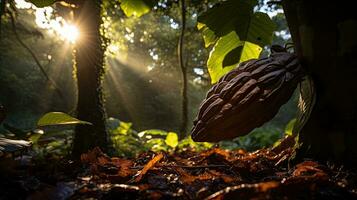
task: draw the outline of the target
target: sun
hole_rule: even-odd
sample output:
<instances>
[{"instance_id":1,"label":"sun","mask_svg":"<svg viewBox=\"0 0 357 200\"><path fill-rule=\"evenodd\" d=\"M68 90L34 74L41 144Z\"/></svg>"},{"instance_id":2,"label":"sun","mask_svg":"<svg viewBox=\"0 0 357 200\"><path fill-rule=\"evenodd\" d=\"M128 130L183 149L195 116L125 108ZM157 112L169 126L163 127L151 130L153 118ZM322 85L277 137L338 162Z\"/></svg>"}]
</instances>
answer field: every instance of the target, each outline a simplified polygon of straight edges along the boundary
<instances>
[{"instance_id":1,"label":"sun","mask_svg":"<svg viewBox=\"0 0 357 200\"><path fill-rule=\"evenodd\" d=\"M59 29L61 30L58 30L61 37L66 40L72 43L75 43L78 38L80 34L78 28L74 25L69 24L65 24Z\"/></svg>"},{"instance_id":2,"label":"sun","mask_svg":"<svg viewBox=\"0 0 357 200\"><path fill-rule=\"evenodd\" d=\"M16 6L17 8L22 9L27 9L32 8L35 12L34 11L35 17L35 22L39 28L46 29L50 32L52 33L56 33L60 38L74 44L80 35L80 32L76 25L70 23L60 16L56 16L53 8L51 7L37 8L31 4L26 1L22 0L15 0Z\"/></svg>"}]
</instances>

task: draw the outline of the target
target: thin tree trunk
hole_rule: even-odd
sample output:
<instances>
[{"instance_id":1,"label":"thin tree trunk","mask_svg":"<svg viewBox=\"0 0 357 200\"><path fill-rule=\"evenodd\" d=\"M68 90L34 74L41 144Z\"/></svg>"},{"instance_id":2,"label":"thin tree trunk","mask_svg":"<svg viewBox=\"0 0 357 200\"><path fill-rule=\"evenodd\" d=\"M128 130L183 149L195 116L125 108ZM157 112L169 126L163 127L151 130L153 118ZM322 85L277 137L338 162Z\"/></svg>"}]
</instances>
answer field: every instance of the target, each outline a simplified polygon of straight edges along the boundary
<instances>
[{"instance_id":1,"label":"thin tree trunk","mask_svg":"<svg viewBox=\"0 0 357 200\"><path fill-rule=\"evenodd\" d=\"M5 0L0 0L0 39L2 39L2 17L5 13L5 7L6 5Z\"/></svg>"},{"instance_id":2,"label":"thin tree trunk","mask_svg":"<svg viewBox=\"0 0 357 200\"><path fill-rule=\"evenodd\" d=\"M184 35L186 27L186 9L185 0L181 0L181 21L182 25L181 26L181 30L178 45L178 58L181 71L182 75L182 87L181 91L182 101L182 116L180 130L181 136L185 136L187 133L188 113L188 101L187 92L188 88L187 79L187 69L184 63L183 53Z\"/></svg>"},{"instance_id":3,"label":"thin tree trunk","mask_svg":"<svg viewBox=\"0 0 357 200\"><path fill-rule=\"evenodd\" d=\"M310 116L301 130L299 134L299 141L301 146L298 152L300 155L313 157L319 159L329 159L338 160L351 163L357 163L357 150L356 146L357 138L357 63L356 59L357 51L357 19L355 10L352 2L348 1L338 2L334 1L326 2L303 0L284 0L283 3L284 10L292 36L295 45L295 49L301 61L309 72L315 86L315 103Z\"/></svg>"},{"instance_id":4,"label":"thin tree trunk","mask_svg":"<svg viewBox=\"0 0 357 200\"><path fill-rule=\"evenodd\" d=\"M78 90L77 114L79 119L91 122L94 126L82 125L76 126L72 153L75 158L77 158L83 153L97 146L106 152L108 143L107 136L107 132L105 120L106 116L104 108L102 85L102 81L104 73L104 47L102 43L102 38L100 32L100 27L102 23L101 14L101 0L83 0L75 2L78 8L74 11L74 18L80 30L80 37L76 44L75 53L75 61Z\"/></svg>"}]
</instances>

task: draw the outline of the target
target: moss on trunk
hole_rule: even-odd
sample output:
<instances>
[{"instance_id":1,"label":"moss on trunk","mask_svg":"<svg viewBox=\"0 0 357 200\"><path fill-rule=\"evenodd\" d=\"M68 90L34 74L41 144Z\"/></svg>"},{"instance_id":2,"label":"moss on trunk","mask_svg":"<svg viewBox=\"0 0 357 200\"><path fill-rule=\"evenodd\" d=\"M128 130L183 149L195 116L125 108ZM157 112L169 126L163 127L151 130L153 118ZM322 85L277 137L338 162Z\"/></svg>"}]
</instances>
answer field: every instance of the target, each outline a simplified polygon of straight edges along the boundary
<instances>
[{"instance_id":1,"label":"moss on trunk","mask_svg":"<svg viewBox=\"0 0 357 200\"><path fill-rule=\"evenodd\" d=\"M102 1L98 0L82 0L76 2L77 7L74 12L74 18L80 30L80 37L76 44L75 53L75 62L78 90L77 114L79 119L91 122L94 126L82 125L78 125L75 130L75 134L73 146L73 156L78 158L82 153L97 146L106 151L108 141L107 140L107 132L105 120L106 116L104 107L102 86L102 82L104 71L104 50L105 50L100 32L102 22L101 15L101 5Z\"/></svg>"}]
</instances>

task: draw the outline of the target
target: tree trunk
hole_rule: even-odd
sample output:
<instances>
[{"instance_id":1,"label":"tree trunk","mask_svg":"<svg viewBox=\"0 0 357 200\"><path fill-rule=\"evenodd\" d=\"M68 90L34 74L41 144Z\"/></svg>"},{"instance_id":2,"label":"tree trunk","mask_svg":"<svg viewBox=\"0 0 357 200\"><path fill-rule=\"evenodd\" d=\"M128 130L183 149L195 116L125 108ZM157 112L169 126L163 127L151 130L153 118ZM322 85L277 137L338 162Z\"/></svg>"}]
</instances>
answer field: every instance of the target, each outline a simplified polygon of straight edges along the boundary
<instances>
[{"instance_id":1,"label":"tree trunk","mask_svg":"<svg viewBox=\"0 0 357 200\"><path fill-rule=\"evenodd\" d=\"M355 7L352 1L329 1L291 0L283 0L283 7L292 36L296 51L302 63L307 70L315 86L315 104L311 111L311 115L299 133L299 141L301 146L298 151L301 155L318 159L341 161L356 164L357 162L357 149L356 145L357 139L357 60L357 20Z\"/></svg>"},{"instance_id":2,"label":"tree trunk","mask_svg":"<svg viewBox=\"0 0 357 200\"><path fill-rule=\"evenodd\" d=\"M181 91L182 101L182 110L181 115L182 113L182 119L180 129L180 136L182 137L187 136L188 112L188 101L187 92L188 88L187 73L187 68L184 63L183 52L184 39L184 35L186 27L186 9L185 0L181 0L181 21L182 25L181 26L181 30L178 45L178 58L181 71L182 75L182 87Z\"/></svg>"},{"instance_id":3,"label":"tree trunk","mask_svg":"<svg viewBox=\"0 0 357 200\"><path fill-rule=\"evenodd\" d=\"M83 153L97 146L106 152L107 148L107 132L105 119L106 117L104 107L102 87L102 81L104 73L104 47L102 43L102 38L100 32L100 27L102 23L101 14L101 0L81 0L76 2L77 7L74 12L74 18L80 30L80 37L76 44L75 53L75 61L78 90L77 114L79 119L91 122L93 126L83 125L78 125L75 130L75 134L72 154L76 159Z\"/></svg>"}]
</instances>

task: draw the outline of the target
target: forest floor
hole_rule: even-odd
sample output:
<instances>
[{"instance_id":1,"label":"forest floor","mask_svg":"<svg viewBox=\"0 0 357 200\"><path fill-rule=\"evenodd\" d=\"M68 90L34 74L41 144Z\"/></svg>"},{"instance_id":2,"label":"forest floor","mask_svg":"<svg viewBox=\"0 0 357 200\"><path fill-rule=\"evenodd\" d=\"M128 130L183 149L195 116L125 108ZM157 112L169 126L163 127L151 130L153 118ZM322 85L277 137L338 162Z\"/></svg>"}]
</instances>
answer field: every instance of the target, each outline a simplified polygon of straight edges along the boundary
<instances>
[{"instance_id":1,"label":"forest floor","mask_svg":"<svg viewBox=\"0 0 357 200\"><path fill-rule=\"evenodd\" d=\"M0 182L0 199L144 199L285 199L357 199L357 172L329 162L324 163L311 160L306 160L291 165L288 160L293 152L291 148L262 149L255 152L246 152L242 150L229 151L217 148L199 152L188 149L170 153L162 152L157 153L147 152L134 159L129 159L113 157L108 157L97 148L81 156L81 163L76 163L64 160L59 161L47 160L41 164L37 164L16 166L2 161L2 172Z\"/></svg>"}]
</instances>

